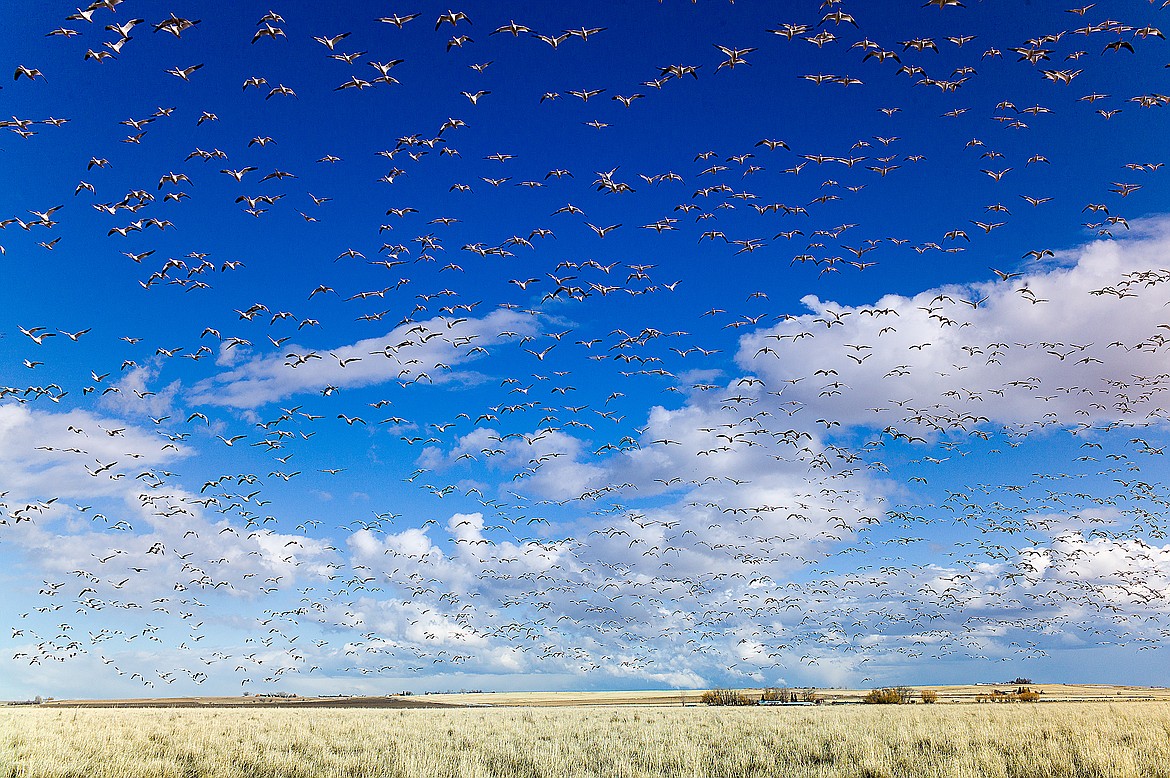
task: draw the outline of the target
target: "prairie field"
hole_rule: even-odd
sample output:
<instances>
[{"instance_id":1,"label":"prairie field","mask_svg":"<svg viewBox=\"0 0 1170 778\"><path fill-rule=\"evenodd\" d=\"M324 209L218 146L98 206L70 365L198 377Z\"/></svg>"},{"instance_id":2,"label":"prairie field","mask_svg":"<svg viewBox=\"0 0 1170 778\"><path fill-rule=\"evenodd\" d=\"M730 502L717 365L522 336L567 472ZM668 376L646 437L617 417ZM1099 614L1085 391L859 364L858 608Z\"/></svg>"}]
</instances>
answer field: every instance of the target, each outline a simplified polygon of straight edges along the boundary
<instances>
[{"instance_id":1,"label":"prairie field","mask_svg":"<svg viewBox=\"0 0 1170 778\"><path fill-rule=\"evenodd\" d=\"M277 777L360 776L451 778L554 776L737 778L756 776L979 776L1170 776L1170 703L1055 703L1001 705L824 706L812 708L559 708L376 710L9 709L0 711L0 776L7 778L147 778L219 776Z\"/></svg>"}]
</instances>

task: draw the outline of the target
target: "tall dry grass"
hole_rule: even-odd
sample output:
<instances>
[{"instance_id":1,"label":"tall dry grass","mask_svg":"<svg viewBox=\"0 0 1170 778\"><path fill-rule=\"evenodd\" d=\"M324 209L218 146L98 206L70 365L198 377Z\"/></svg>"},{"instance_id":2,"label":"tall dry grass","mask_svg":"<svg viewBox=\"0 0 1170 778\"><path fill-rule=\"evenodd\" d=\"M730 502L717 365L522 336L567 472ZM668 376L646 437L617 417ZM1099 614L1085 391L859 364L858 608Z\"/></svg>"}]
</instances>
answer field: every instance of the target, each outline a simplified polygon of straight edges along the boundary
<instances>
[{"instance_id":1,"label":"tall dry grass","mask_svg":"<svg viewBox=\"0 0 1170 778\"><path fill-rule=\"evenodd\" d=\"M1067 776L1170 777L1170 703L1090 704L1047 703L1023 706L936 705L799 708L632 708L484 709L388 711L368 710L80 710L0 709L0 775L9 778L151 778L217 776L304 778L327 776L458 778L562 776L736 778L759 776L857 776L1052 777Z\"/></svg>"}]
</instances>

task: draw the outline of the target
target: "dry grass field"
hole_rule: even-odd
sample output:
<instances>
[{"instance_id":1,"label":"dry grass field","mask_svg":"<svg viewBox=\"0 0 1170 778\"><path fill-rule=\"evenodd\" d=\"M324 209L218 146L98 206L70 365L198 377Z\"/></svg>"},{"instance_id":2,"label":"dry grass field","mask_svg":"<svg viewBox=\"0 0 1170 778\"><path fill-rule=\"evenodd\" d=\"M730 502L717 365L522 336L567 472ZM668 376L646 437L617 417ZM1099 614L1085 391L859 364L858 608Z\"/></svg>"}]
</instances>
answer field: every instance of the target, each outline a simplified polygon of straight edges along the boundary
<instances>
[{"instance_id":1,"label":"dry grass field","mask_svg":"<svg viewBox=\"0 0 1170 778\"><path fill-rule=\"evenodd\" d=\"M168 710L0 708L0 776L7 778L142 778L367 776L449 778L564 776L732 778L759 776L964 776L1109 776L1130 777L1170 776L1170 702L1097 703L1054 703L1026 705L832 706L793 708L576 707L511 709L392 710L302 709L172 709Z\"/></svg>"}]
</instances>

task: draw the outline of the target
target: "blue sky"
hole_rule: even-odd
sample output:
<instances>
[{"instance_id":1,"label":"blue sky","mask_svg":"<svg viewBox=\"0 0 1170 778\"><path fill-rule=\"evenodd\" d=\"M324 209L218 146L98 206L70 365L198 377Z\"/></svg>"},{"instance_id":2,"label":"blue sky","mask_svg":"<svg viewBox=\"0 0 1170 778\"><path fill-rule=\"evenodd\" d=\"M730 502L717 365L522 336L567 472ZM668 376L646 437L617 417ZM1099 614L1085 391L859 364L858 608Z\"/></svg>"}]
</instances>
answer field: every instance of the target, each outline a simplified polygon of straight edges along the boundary
<instances>
[{"instance_id":1,"label":"blue sky","mask_svg":"<svg viewBox=\"0 0 1170 778\"><path fill-rule=\"evenodd\" d=\"M1160 682L1170 568L1163 478L1167 223L1165 10L1136 0L1069 9L1042 3L869 3L643 2L430 6L175 3L163 9L130 0L85 11L50 1L7 15L0 162L4 284L0 294L0 616L6 624L0 696L381 692L402 689L575 689L968 682L1025 676L1052 681Z\"/></svg>"}]
</instances>

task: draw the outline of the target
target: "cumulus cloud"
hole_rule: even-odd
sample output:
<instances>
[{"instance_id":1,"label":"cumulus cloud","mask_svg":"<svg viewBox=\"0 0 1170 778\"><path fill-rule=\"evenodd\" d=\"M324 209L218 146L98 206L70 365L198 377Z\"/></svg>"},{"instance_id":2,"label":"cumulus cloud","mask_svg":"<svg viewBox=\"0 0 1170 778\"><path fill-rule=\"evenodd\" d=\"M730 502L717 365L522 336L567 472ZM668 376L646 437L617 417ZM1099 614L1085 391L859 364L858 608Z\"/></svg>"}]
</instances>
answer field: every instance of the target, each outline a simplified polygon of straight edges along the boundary
<instances>
[{"instance_id":1,"label":"cumulus cloud","mask_svg":"<svg viewBox=\"0 0 1170 778\"><path fill-rule=\"evenodd\" d=\"M111 623L119 623L146 598L164 602L183 593L250 598L269 592L287 591L299 580L326 576L335 554L327 540L276 530L242 506L252 504L242 490L198 494L185 487L172 468L195 452L157 432L117 418L76 411L51 413L21 405L2 405L0 411L0 507L4 512L0 535L13 559L42 576L46 614L61 608L58 595L83 613L122 612ZM237 486L234 475L222 480L225 488Z\"/></svg>"},{"instance_id":2,"label":"cumulus cloud","mask_svg":"<svg viewBox=\"0 0 1170 778\"><path fill-rule=\"evenodd\" d=\"M889 294L867 305L849 306L809 296L802 300L810 312L741 338L738 365L759 377L786 402L830 424L901 427L920 435L931 430L968 429L989 423L1028 428L1046 422L1070 426L1116 422L1142 423L1162 417L1160 395L1167 331L1163 289L1170 278L1165 259L1170 239L1165 221L1138 225L1139 236L1122 241L1098 241L1058 255L1052 263L1032 265L1005 280L930 289L909 297Z\"/></svg>"}]
</instances>

